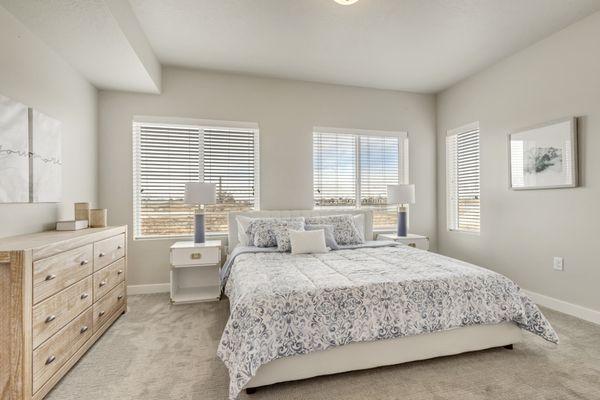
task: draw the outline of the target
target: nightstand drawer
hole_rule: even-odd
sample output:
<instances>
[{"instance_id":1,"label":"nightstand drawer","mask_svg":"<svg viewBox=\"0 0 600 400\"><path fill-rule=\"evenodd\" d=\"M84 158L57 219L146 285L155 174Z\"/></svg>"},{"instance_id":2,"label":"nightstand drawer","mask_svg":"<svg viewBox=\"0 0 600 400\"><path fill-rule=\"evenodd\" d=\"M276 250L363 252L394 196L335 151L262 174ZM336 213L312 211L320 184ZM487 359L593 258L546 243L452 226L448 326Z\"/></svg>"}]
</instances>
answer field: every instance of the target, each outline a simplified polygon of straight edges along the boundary
<instances>
[{"instance_id":1,"label":"nightstand drawer","mask_svg":"<svg viewBox=\"0 0 600 400\"><path fill-rule=\"evenodd\" d=\"M175 267L183 267L193 265L215 265L220 263L221 252L220 247L205 247L203 248L183 248L171 249L171 265Z\"/></svg>"},{"instance_id":2,"label":"nightstand drawer","mask_svg":"<svg viewBox=\"0 0 600 400\"><path fill-rule=\"evenodd\" d=\"M396 241L404 244L410 247L411 247L423 250L428 250L429 248L429 244L428 240L422 239L424 240L418 239L416 240L396 240Z\"/></svg>"},{"instance_id":3,"label":"nightstand drawer","mask_svg":"<svg viewBox=\"0 0 600 400\"><path fill-rule=\"evenodd\" d=\"M385 240L398 242L411 247L419 249L429 251L429 241L428 237L414 234L409 234L406 236L398 236L394 234L380 234L377 236L377 240Z\"/></svg>"}]
</instances>

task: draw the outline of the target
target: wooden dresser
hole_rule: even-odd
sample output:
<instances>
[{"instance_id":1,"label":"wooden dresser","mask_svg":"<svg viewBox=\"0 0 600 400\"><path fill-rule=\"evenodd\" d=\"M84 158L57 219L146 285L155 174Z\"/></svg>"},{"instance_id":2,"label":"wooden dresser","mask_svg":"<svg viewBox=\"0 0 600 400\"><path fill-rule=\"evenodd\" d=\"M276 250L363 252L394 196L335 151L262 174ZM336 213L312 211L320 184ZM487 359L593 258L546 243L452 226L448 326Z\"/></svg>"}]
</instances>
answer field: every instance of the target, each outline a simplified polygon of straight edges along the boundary
<instances>
[{"instance_id":1,"label":"wooden dresser","mask_svg":"<svg viewBox=\"0 0 600 400\"><path fill-rule=\"evenodd\" d=\"M41 400L52 388L126 309L127 226L85 229L78 231L53 231L0 239L0 400Z\"/></svg>"}]
</instances>

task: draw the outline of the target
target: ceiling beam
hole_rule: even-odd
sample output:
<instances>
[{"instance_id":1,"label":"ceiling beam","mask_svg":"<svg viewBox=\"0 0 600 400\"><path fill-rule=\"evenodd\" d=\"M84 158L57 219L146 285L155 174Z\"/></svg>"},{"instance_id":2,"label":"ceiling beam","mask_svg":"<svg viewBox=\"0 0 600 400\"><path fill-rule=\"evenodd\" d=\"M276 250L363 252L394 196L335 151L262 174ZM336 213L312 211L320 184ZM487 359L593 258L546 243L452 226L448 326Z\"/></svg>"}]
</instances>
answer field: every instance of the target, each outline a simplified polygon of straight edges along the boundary
<instances>
[{"instance_id":1,"label":"ceiling beam","mask_svg":"<svg viewBox=\"0 0 600 400\"><path fill-rule=\"evenodd\" d=\"M161 93L161 66L128 1L124 0L95 0L83 1L61 0L0 0L0 5L22 22L30 31L57 53L93 85L99 89L154 93Z\"/></svg>"},{"instance_id":2,"label":"ceiling beam","mask_svg":"<svg viewBox=\"0 0 600 400\"><path fill-rule=\"evenodd\" d=\"M148 77L154 84L153 92L160 93L162 81L161 65L154 53L128 1L118 0L104 0L120 28L123 34L145 70L147 71Z\"/></svg>"}]
</instances>

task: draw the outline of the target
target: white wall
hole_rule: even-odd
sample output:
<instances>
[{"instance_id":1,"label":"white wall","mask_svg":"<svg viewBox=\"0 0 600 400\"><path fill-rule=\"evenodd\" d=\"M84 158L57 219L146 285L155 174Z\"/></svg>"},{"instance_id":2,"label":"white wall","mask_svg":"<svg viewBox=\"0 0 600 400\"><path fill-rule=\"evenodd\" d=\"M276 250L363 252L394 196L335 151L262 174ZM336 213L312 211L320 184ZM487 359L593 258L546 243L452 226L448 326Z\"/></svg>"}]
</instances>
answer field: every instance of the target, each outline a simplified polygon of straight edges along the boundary
<instances>
[{"instance_id":1,"label":"white wall","mask_svg":"<svg viewBox=\"0 0 600 400\"><path fill-rule=\"evenodd\" d=\"M438 248L442 253L491 268L512 278L524 288L558 299L600 311L600 269L599 265L600 253L600 157L593 156L600 146L600 13L596 13L527 49L460 83L437 96L438 156ZM507 132L566 116L578 116L580 125L579 137L581 187L573 189L526 191L512 191L508 189L508 167ZM447 231L445 197L445 137L447 130L480 120L481 164L482 233L478 236ZM559 272L552 269L553 256L565 257L565 271Z\"/></svg>"},{"instance_id":2,"label":"white wall","mask_svg":"<svg viewBox=\"0 0 600 400\"><path fill-rule=\"evenodd\" d=\"M62 122L62 154L63 158L62 179L62 204L0 204L0 237L51 229L57 219L73 219L73 203L79 201L89 201L95 204L97 199L97 94L96 89L92 86L2 7L0 7L0 93L15 100L34 108Z\"/></svg>"},{"instance_id":3,"label":"white wall","mask_svg":"<svg viewBox=\"0 0 600 400\"><path fill-rule=\"evenodd\" d=\"M431 236L435 247L436 225L435 178L435 100L433 96L407 93L244 76L166 67L163 71L163 94L151 95L106 91L99 93L99 199L101 206L109 208L109 223L114 224L132 224L132 144L131 122L134 115L158 116L257 122L260 129L260 208L265 209L312 209L312 130L314 126L408 131L410 142L410 180L417 187L417 203L412 209L411 231ZM169 282L168 250L172 240L130 241L129 283L133 285Z\"/></svg>"}]
</instances>

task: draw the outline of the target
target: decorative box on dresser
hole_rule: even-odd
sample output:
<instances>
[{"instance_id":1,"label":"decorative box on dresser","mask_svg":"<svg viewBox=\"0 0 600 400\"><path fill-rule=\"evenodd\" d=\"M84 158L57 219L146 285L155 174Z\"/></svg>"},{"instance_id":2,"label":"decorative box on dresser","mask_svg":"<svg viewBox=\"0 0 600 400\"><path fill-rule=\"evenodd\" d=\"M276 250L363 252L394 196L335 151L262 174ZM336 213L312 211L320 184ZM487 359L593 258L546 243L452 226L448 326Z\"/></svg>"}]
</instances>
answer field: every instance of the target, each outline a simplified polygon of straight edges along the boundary
<instances>
[{"instance_id":1,"label":"decorative box on dresser","mask_svg":"<svg viewBox=\"0 0 600 400\"><path fill-rule=\"evenodd\" d=\"M94 343L126 309L127 226L118 226L74 231L52 231L0 239L0 400L38 400L44 397Z\"/></svg>"}]
</instances>

